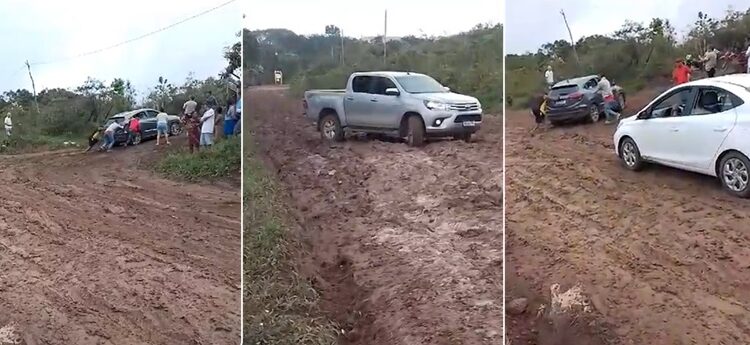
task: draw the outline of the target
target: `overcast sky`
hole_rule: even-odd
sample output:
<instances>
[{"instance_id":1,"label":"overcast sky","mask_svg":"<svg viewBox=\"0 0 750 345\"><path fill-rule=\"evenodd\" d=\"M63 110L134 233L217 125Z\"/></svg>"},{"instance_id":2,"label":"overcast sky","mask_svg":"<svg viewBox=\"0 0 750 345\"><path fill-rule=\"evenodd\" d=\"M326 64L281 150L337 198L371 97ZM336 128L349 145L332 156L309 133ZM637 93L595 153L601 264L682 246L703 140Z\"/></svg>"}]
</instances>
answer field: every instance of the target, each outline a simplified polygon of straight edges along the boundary
<instances>
[{"instance_id":1,"label":"overcast sky","mask_svg":"<svg viewBox=\"0 0 750 345\"><path fill-rule=\"evenodd\" d=\"M461 1L445 0L428 1L422 0L387 0L373 1L351 0L273 0L246 2L246 11L245 26L250 29L287 28L299 34L323 34L326 25L334 24L343 30L344 35L352 37L368 37L382 35L384 24L384 11L388 9L388 36L427 35L433 36L454 34L470 30L474 26L481 23L495 24L502 22L504 16L502 0L465 0Z\"/></svg>"},{"instance_id":2,"label":"overcast sky","mask_svg":"<svg viewBox=\"0 0 750 345\"><path fill-rule=\"evenodd\" d=\"M641 22L649 22L651 18L658 17L669 19L680 36L687 32L687 27L696 21L698 12L702 11L714 17L723 16L731 5L736 10L744 10L750 7L750 0L636 0L622 1L576 0L561 1L555 0L507 0L506 5L507 18L505 32L505 48L507 53L536 52L541 45L560 39L570 40L559 10L564 10L568 19L574 39L594 34L609 34L620 28L626 19Z\"/></svg>"},{"instance_id":3,"label":"overcast sky","mask_svg":"<svg viewBox=\"0 0 750 345\"><path fill-rule=\"evenodd\" d=\"M31 89L28 73L22 66L27 59L32 63L32 70L38 91L44 88L79 86L88 76L109 81L116 77L130 79L138 91L143 91L153 86L160 75L181 83L191 71L200 79L217 74L224 67L223 48L240 40L235 35L240 29L242 0L162 32L120 47L89 56L47 65L33 66L34 62L49 61L76 55L112 45L147 33L182 20L223 3L228 0L192 0L170 1L142 0L117 1L77 0L54 1L42 0L0 0L0 46L4 47L0 59L0 92L21 88ZM137 98L145 96L141 92Z\"/></svg>"}]
</instances>

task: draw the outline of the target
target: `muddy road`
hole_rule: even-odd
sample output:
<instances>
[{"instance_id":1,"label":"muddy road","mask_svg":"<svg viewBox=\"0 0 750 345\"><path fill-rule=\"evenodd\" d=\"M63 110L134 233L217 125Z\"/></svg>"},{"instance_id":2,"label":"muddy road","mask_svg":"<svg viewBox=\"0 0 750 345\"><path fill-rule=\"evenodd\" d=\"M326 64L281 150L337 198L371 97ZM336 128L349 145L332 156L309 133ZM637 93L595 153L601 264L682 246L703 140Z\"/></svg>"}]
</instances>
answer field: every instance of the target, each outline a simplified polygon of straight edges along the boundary
<instances>
[{"instance_id":1,"label":"muddy road","mask_svg":"<svg viewBox=\"0 0 750 345\"><path fill-rule=\"evenodd\" d=\"M147 167L166 152L156 149L152 140L138 146L115 150L109 154L66 151L1 158L0 196L0 344L238 344L240 335L240 187L233 184L197 185L165 180L149 172ZM171 149L184 145L184 138L175 138Z\"/></svg>"},{"instance_id":2,"label":"muddy road","mask_svg":"<svg viewBox=\"0 0 750 345\"><path fill-rule=\"evenodd\" d=\"M321 293L323 308L344 329L341 344L498 344L502 338L502 192L502 125L499 117L487 118L475 142L447 141L434 142L416 150L402 143L352 138L330 146L323 143L312 125L303 120L301 102L284 96L284 89L250 89L247 134L254 136L263 159L271 166L289 194L288 200L304 233L300 234L310 247L310 253L303 256L301 267Z\"/></svg>"},{"instance_id":3,"label":"muddy road","mask_svg":"<svg viewBox=\"0 0 750 345\"><path fill-rule=\"evenodd\" d=\"M622 168L613 151L612 135L615 128L601 124L565 126L530 135L532 116L524 111L513 111L506 116L507 224L507 298L528 297L532 300L531 312L506 319L512 344L750 344L750 244L748 202L725 194L716 180L709 177L652 165L639 174ZM580 284L594 310L584 318L591 321L577 323L569 332L584 336L585 341L569 342L545 330L546 326L533 312L537 305L549 302L549 287L557 282L565 288ZM634 97L626 113L633 114L655 93L651 92Z\"/></svg>"}]
</instances>

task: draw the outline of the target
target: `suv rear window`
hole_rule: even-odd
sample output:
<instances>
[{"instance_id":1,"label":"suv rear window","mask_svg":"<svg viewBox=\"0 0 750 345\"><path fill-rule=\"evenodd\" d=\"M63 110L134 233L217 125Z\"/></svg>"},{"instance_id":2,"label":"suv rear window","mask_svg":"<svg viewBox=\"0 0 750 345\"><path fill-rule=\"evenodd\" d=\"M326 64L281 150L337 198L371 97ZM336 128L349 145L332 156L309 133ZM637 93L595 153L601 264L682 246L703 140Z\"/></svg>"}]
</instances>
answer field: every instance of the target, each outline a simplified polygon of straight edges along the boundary
<instances>
[{"instance_id":1,"label":"suv rear window","mask_svg":"<svg viewBox=\"0 0 750 345\"><path fill-rule=\"evenodd\" d=\"M549 96L551 98L559 98L562 96L573 93L579 90L577 85L566 85L564 86L556 87L551 89Z\"/></svg>"}]
</instances>

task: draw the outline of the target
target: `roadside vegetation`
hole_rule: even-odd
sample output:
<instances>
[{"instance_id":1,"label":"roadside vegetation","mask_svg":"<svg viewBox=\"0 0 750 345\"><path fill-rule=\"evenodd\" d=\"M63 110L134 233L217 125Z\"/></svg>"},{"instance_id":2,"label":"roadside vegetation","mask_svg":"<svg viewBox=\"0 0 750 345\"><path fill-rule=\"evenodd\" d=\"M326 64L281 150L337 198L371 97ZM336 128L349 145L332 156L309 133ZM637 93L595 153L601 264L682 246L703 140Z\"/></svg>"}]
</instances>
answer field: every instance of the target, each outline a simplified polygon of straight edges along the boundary
<instances>
[{"instance_id":1,"label":"roadside vegetation","mask_svg":"<svg viewBox=\"0 0 750 345\"><path fill-rule=\"evenodd\" d=\"M219 140L211 149L204 149L194 154L188 152L183 150L169 154L156 164L156 170L169 177L191 181L196 181L220 178L231 178L240 177L241 157L240 139L235 137Z\"/></svg>"},{"instance_id":2,"label":"roadside vegetation","mask_svg":"<svg viewBox=\"0 0 750 345\"><path fill-rule=\"evenodd\" d=\"M289 84L293 95L300 96L305 90L313 88L343 88L350 74L357 71L386 70L412 71L428 74L456 92L476 96L486 108L492 111L501 111L503 90L502 51L502 25L480 25L465 33L444 37L410 36L390 39L387 43L387 61L383 62L383 48L382 37L375 37L371 41L343 36L343 60L342 55L342 32L337 26L329 25L318 35L304 36L285 29L272 29L256 31L245 31L244 39L245 69L245 82L249 85L273 84L273 70L283 70L285 83Z\"/></svg>"},{"instance_id":3,"label":"roadside vegetation","mask_svg":"<svg viewBox=\"0 0 750 345\"><path fill-rule=\"evenodd\" d=\"M244 180L244 233L243 254L244 268L243 313L244 341L249 344L296 344L331 345L337 343L337 327L323 316L318 306L319 295L308 280L299 274L292 258L303 249L290 232L285 212L286 207L279 187L266 170L254 150L250 138L245 143Z\"/></svg>"},{"instance_id":4,"label":"roadside vegetation","mask_svg":"<svg viewBox=\"0 0 750 345\"><path fill-rule=\"evenodd\" d=\"M687 54L697 57L703 54L709 45L721 51L744 51L747 47L747 40L750 35L750 9L743 12L730 10L721 18L712 18L701 12L697 13L697 18L684 37L678 38L677 31L667 19L654 18L648 23L640 23L628 21L618 30L608 35L598 35L582 37L576 41L575 48L581 63L576 62L573 48L568 40L560 40L545 44L534 53L518 54L511 54L506 57L507 87L506 102L510 107L525 107L529 98L533 93L542 91L544 87L544 71L547 65L552 65L556 79L592 74L606 74L608 78L623 86L631 94L646 87L653 82L668 82L671 78L672 67L676 59L685 58ZM736 61L728 61L727 68L717 74L738 72ZM720 61L719 66L723 66L725 61Z\"/></svg>"}]
</instances>

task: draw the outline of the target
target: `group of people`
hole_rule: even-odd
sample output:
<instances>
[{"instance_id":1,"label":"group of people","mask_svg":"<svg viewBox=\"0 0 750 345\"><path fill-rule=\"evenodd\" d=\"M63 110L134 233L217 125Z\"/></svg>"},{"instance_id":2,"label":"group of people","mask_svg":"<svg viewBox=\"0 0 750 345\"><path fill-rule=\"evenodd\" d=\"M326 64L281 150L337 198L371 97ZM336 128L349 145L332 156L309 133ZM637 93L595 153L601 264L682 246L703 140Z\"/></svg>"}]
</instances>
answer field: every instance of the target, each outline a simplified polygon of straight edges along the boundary
<instances>
[{"instance_id":1,"label":"group of people","mask_svg":"<svg viewBox=\"0 0 750 345\"><path fill-rule=\"evenodd\" d=\"M215 127L223 125L223 135L229 137L237 133L236 127L239 127L239 121L241 117L241 112L238 108L240 103L233 100L228 100L225 115L223 107L218 105L216 98L209 92L203 107L202 116L198 111L198 104L193 96L183 104L181 120L187 132L190 152L195 152L201 147L209 147L213 145ZM114 121L102 130L95 131L89 138L89 147L87 151L91 150L96 143L103 140L100 150L110 152L116 141L115 134L119 130L125 130L128 136L125 146L132 142L141 132L140 118L134 116L122 123ZM163 140L164 144L170 145L169 116L162 107L156 117L156 128L157 132L156 145L161 145Z\"/></svg>"},{"instance_id":2,"label":"group of people","mask_svg":"<svg viewBox=\"0 0 750 345\"><path fill-rule=\"evenodd\" d=\"M621 116L620 112L622 111L621 106L614 94L611 82L607 79L606 75L602 74L599 80L595 91L602 96L604 104L604 111L606 116L605 120L605 124L610 124L615 123L620 120ZM548 93L554 84L554 73L551 66L547 66L544 76L548 88L544 91L538 93L530 99L529 106L534 117L536 124L532 131L537 130L545 121L548 108L546 103L549 99Z\"/></svg>"},{"instance_id":3,"label":"group of people","mask_svg":"<svg viewBox=\"0 0 750 345\"><path fill-rule=\"evenodd\" d=\"M216 127L220 128L224 137L230 137L237 133L237 129L241 116L241 110L238 102L233 99L228 100L225 107L219 106L215 98L209 94L209 97L204 106L204 110L200 116L197 110L198 105L193 96L183 105L183 115L182 119L188 134L188 145L191 153L197 151L201 147L208 147L213 145Z\"/></svg>"},{"instance_id":4,"label":"group of people","mask_svg":"<svg viewBox=\"0 0 750 345\"><path fill-rule=\"evenodd\" d=\"M732 61L736 62L742 72L750 74L750 41L745 51L727 51L720 55L720 51L710 45L706 52L700 57L696 58L689 54L683 59L677 59L673 68L672 79L675 86L690 81L693 73L693 69L703 69L706 73L707 77L711 78L715 77L718 64L720 60L725 61L724 68L728 62Z\"/></svg>"}]
</instances>

